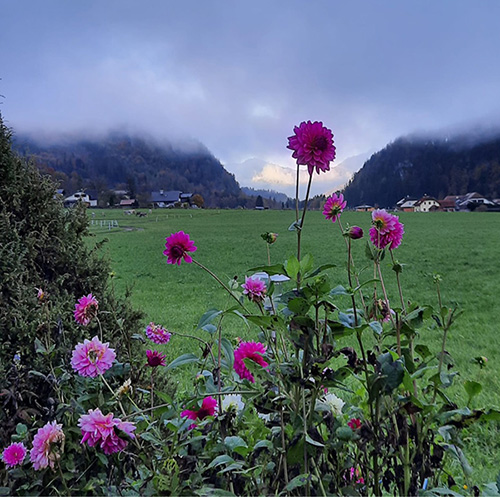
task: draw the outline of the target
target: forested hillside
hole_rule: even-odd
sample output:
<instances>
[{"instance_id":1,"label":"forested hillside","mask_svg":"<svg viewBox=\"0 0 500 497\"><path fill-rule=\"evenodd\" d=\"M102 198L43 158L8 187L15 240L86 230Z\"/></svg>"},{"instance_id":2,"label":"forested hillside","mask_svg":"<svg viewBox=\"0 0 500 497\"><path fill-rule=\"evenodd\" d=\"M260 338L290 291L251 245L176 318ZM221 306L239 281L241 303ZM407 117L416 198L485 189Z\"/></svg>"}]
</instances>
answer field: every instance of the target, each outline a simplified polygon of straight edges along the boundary
<instances>
[{"instance_id":1,"label":"forested hillside","mask_svg":"<svg viewBox=\"0 0 500 497\"><path fill-rule=\"evenodd\" d=\"M350 205L370 204L385 207L391 207L404 196L419 197L425 194L441 199L448 195L460 195L469 192L476 191L490 198L500 198L500 133L487 138L471 140L470 137L462 136L434 139L414 137L401 137L373 155L354 176L345 189L344 195Z\"/></svg>"},{"instance_id":2,"label":"forested hillside","mask_svg":"<svg viewBox=\"0 0 500 497\"><path fill-rule=\"evenodd\" d=\"M244 198L239 186L233 175L226 171L220 162L201 144L196 144L187 149L176 148L169 144L121 134L115 134L99 140L67 140L56 143L48 144L27 136L16 136L15 145L19 154L32 156L41 170L55 178L60 186L70 193L82 188L95 191L104 196L111 189L125 189L132 195L145 200L151 190L178 190L202 195L206 206L235 207L239 205L238 197Z\"/></svg>"}]
</instances>

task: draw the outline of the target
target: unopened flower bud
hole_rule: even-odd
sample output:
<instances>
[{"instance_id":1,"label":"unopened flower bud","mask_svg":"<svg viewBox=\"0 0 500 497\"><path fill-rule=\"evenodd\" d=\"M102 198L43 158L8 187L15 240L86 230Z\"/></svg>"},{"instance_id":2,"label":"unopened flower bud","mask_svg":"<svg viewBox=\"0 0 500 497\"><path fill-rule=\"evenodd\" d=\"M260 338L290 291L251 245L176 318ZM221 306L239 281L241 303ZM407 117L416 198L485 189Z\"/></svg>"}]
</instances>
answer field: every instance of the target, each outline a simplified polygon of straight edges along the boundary
<instances>
[{"instance_id":1,"label":"unopened flower bud","mask_svg":"<svg viewBox=\"0 0 500 497\"><path fill-rule=\"evenodd\" d=\"M353 226L349 228L347 232L347 236L353 240L362 238L363 236L363 231L360 227L356 226Z\"/></svg>"}]
</instances>

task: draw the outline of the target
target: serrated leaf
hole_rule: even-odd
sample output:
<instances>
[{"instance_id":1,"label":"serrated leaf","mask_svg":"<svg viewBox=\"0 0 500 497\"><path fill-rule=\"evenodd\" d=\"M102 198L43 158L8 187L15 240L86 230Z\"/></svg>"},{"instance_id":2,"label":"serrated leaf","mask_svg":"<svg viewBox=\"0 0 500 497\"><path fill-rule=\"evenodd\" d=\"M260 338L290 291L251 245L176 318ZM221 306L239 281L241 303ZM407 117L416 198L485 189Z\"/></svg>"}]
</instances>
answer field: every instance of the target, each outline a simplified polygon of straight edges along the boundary
<instances>
[{"instance_id":1,"label":"serrated leaf","mask_svg":"<svg viewBox=\"0 0 500 497\"><path fill-rule=\"evenodd\" d=\"M318 275L322 272L326 270L337 266L334 264L325 264L320 266L316 269L311 272L306 274L303 279L305 280L308 279L312 278Z\"/></svg>"},{"instance_id":2,"label":"serrated leaf","mask_svg":"<svg viewBox=\"0 0 500 497\"><path fill-rule=\"evenodd\" d=\"M468 395L468 405L470 404L473 398L479 394L482 390L482 386L480 383L473 381L468 381L470 380L464 382L464 387Z\"/></svg>"},{"instance_id":3,"label":"serrated leaf","mask_svg":"<svg viewBox=\"0 0 500 497\"><path fill-rule=\"evenodd\" d=\"M273 449L273 445L271 441L267 440L261 440L255 444L253 448L254 451L261 448L265 448L271 450Z\"/></svg>"},{"instance_id":4,"label":"serrated leaf","mask_svg":"<svg viewBox=\"0 0 500 497\"><path fill-rule=\"evenodd\" d=\"M224 443L230 450L235 451L236 451L236 449L241 447L247 449L248 447L247 443L240 437L238 436L229 436L224 439Z\"/></svg>"},{"instance_id":5,"label":"serrated leaf","mask_svg":"<svg viewBox=\"0 0 500 497\"><path fill-rule=\"evenodd\" d=\"M296 256L292 256L286 261L285 265L286 275L292 279L296 279L298 274L300 270L300 265L298 260Z\"/></svg>"},{"instance_id":6,"label":"serrated leaf","mask_svg":"<svg viewBox=\"0 0 500 497\"><path fill-rule=\"evenodd\" d=\"M95 454L102 464L107 467L109 462L108 463L108 459L105 454L104 454L100 452L96 452Z\"/></svg>"},{"instance_id":7,"label":"serrated leaf","mask_svg":"<svg viewBox=\"0 0 500 497\"><path fill-rule=\"evenodd\" d=\"M352 292L348 292L342 285L338 285L330 291L330 295L332 296L339 295L352 295Z\"/></svg>"},{"instance_id":8,"label":"serrated leaf","mask_svg":"<svg viewBox=\"0 0 500 497\"><path fill-rule=\"evenodd\" d=\"M223 337L221 340L221 343L222 351L225 357L228 370L231 371L233 367L234 361L234 351L233 347L231 343L227 338Z\"/></svg>"},{"instance_id":9,"label":"serrated leaf","mask_svg":"<svg viewBox=\"0 0 500 497\"><path fill-rule=\"evenodd\" d=\"M381 335L383 331L382 324L377 321L373 321L369 323L369 326L377 335Z\"/></svg>"}]
</instances>

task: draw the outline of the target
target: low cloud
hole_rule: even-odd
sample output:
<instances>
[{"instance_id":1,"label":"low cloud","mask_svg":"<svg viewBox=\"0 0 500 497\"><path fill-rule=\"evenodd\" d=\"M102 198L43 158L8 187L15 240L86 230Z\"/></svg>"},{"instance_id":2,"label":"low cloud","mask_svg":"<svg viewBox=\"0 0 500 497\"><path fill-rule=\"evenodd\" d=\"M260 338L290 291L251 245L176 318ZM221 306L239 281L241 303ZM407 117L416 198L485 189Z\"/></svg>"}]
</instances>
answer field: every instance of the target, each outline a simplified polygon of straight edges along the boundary
<instances>
[{"instance_id":1,"label":"low cloud","mask_svg":"<svg viewBox=\"0 0 500 497\"><path fill-rule=\"evenodd\" d=\"M266 184L289 187L295 184L295 171L275 164L266 164L261 171L256 174L252 177L252 184Z\"/></svg>"}]
</instances>

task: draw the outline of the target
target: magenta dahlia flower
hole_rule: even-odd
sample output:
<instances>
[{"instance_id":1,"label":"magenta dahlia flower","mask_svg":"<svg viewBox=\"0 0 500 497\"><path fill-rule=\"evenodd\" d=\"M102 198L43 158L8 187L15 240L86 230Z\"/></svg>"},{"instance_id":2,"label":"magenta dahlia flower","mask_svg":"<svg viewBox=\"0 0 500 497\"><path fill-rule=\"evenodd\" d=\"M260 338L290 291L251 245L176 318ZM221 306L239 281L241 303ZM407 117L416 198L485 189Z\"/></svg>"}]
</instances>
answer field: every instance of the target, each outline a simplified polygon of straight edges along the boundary
<instances>
[{"instance_id":1,"label":"magenta dahlia flower","mask_svg":"<svg viewBox=\"0 0 500 497\"><path fill-rule=\"evenodd\" d=\"M254 302L259 303L263 301L267 290L265 283L257 277L251 278L245 277L245 283L241 285L244 289L243 294L247 295L250 300Z\"/></svg>"},{"instance_id":2,"label":"magenta dahlia flower","mask_svg":"<svg viewBox=\"0 0 500 497\"><path fill-rule=\"evenodd\" d=\"M329 163L334 160L336 150L333 144L333 136L332 131L323 126L323 122L314 122L309 121L301 123L298 127L294 126L294 135L288 138L289 143L287 148L294 151L292 157L296 159L298 165L307 165L309 174L312 175L315 167L318 174L321 171L328 171L330 167Z\"/></svg>"},{"instance_id":3,"label":"magenta dahlia flower","mask_svg":"<svg viewBox=\"0 0 500 497\"><path fill-rule=\"evenodd\" d=\"M110 368L116 356L114 349L109 349L109 343L102 343L96 335L91 341L85 339L83 344L81 343L77 344L72 354L71 364L73 368L81 376L95 377L100 374L102 374Z\"/></svg>"},{"instance_id":4,"label":"magenta dahlia flower","mask_svg":"<svg viewBox=\"0 0 500 497\"><path fill-rule=\"evenodd\" d=\"M166 356L158 351L147 350L146 352L147 358L147 365L154 368L160 366L166 366L166 361L165 363Z\"/></svg>"},{"instance_id":5,"label":"magenta dahlia flower","mask_svg":"<svg viewBox=\"0 0 500 497\"><path fill-rule=\"evenodd\" d=\"M152 322L150 322L145 331L148 338L153 342L157 344L163 344L168 343L171 337L171 333L166 330L162 327L158 325L156 325Z\"/></svg>"},{"instance_id":6,"label":"magenta dahlia flower","mask_svg":"<svg viewBox=\"0 0 500 497\"><path fill-rule=\"evenodd\" d=\"M237 349L234 352L234 369L241 379L246 379L253 383L255 382L255 378L245 364L244 360L246 359L251 360L266 369L269 365L262 357L266 350L266 348L261 342L251 342L241 342Z\"/></svg>"},{"instance_id":7,"label":"magenta dahlia flower","mask_svg":"<svg viewBox=\"0 0 500 497\"><path fill-rule=\"evenodd\" d=\"M373 226L370 229L370 239L375 246L380 249L388 248L392 250L398 247L401 243L404 232L404 225L400 222L398 217L387 212L383 209L378 209L372 212L372 222Z\"/></svg>"},{"instance_id":8,"label":"magenta dahlia flower","mask_svg":"<svg viewBox=\"0 0 500 497\"><path fill-rule=\"evenodd\" d=\"M181 417L187 417L188 419L197 420L197 419L202 420L209 416L215 416L217 411L217 400L210 396L203 399L202 406L197 410L185 410L181 412Z\"/></svg>"},{"instance_id":9,"label":"magenta dahlia flower","mask_svg":"<svg viewBox=\"0 0 500 497\"><path fill-rule=\"evenodd\" d=\"M74 317L76 322L85 326L87 326L90 322L97 314L98 306L98 302L94 296L90 293L89 295L81 297L75 305Z\"/></svg>"},{"instance_id":10,"label":"magenta dahlia flower","mask_svg":"<svg viewBox=\"0 0 500 497\"><path fill-rule=\"evenodd\" d=\"M81 429L82 437L81 444L87 442L90 447L98 445L106 455L121 451L128 445L127 441L119 436L117 430L122 431L131 438L135 438L133 432L136 428L133 423L121 421L119 418L114 418L113 412L104 416L102 412L98 408L94 410L90 409L87 415L82 415L79 420L78 424Z\"/></svg>"},{"instance_id":11,"label":"magenta dahlia flower","mask_svg":"<svg viewBox=\"0 0 500 497\"><path fill-rule=\"evenodd\" d=\"M167 258L167 264L176 264L180 265L183 257L186 263L192 263L192 259L188 252L195 252L197 248L192 240L190 240L189 235L181 231L173 234L166 238L165 249L163 253Z\"/></svg>"},{"instance_id":12,"label":"magenta dahlia flower","mask_svg":"<svg viewBox=\"0 0 500 497\"><path fill-rule=\"evenodd\" d=\"M38 430L33 440L33 446L30 452L30 459L35 470L40 470L48 467L49 466L54 470L54 464L60 457L60 453L56 451L54 445L59 443L62 450L65 438L64 432L62 430L62 425L55 422L48 423Z\"/></svg>"},{"instance_id":13,"label":"magenta dahlia flower","mask_svg":"<svg viewBox=\"0 0 500 497\"><path fill-rule=\"evenodd\" d=\"M4 449L2 455L2 459L7 468L11 468L16 466L22 464L27 453L27 451L23 443L13 443Z\"/></svg>"},{"instance_id":14,"label":"magenta dahlia flower","mask_svg":"<svg viewBox=\"0 0 500 497\"><path fill-rule=\"evenodd\" d=\"M362 424L360 419L357 418L353 418L347 423L350 428L354 431L355 431L362 427L361 426Z\"/></svg>"},{"instance_id":15,"label":"magenta dahlia flower","mask_svg":"<svg viewBox=\"0 0 500 497\"><path fill-rule=\"evenodd\" d=\"M333 223L338 219L345 208L347 204L344 199L343 194L336 195L335 193L329 197L325 203L324 207L323 214L327 220L331 219Z\"/></svg>"}]
</instances>

